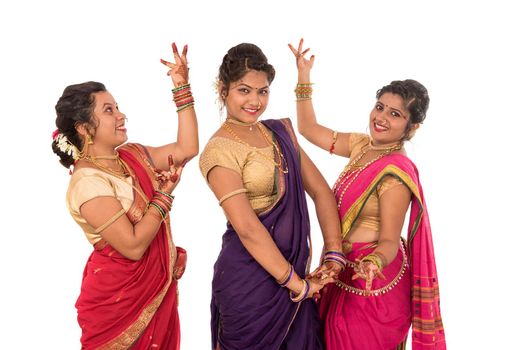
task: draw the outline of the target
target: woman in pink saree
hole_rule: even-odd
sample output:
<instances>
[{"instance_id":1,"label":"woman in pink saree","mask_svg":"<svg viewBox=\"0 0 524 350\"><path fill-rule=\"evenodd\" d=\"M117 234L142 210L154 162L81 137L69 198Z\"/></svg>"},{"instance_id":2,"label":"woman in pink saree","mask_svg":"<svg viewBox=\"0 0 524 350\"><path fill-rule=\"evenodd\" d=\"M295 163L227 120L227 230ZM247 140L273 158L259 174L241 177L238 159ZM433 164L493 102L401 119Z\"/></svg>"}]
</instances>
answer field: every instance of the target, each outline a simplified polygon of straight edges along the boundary
<instances>
[{"instance_id":1,"label":"woman in pink saree","mask_svg":"<svg viewBox=\"0 0 524 350\"><path fill-rule=\"evenodd\" d=\"M338 275L338 281L324 288L320 301L320 310L324 325L324 337L327 350L381 350L404 349L410 327L412 327L412 349L446 349L446 344L440 311L439 288L429 219L416 166L406 155L403 143L411 138L424 119L429 105L429 96L424 86L413 80L394 81L380 89L376 95L377 100L370 114L369 135L354 133L340 133L318 124L313 107L310 74L314 61L314 55L308 59L303 55L309 51L302 49L302 39L297 49L289 45L296 58L298 71L297 100L298 130L301 134L314 144L330 152L351 159L334 184L333 190L336 198L342 230L343 250L347 263L346 269ZM406 241L400 237L405 216L411 205L411 209Z\"/></svg>"},{"instance_id":2,"label":"woman in pink saree","mask_svg":"<svg viewBox=\"0 0 524 350\"><path fill-rule=\"evenodd\" d=\"M198 139L197 124L188 77L186 46L181 56L173 43L175 63L163 61L175 86L172 91L178 114L178 134L175 142L158 147L143 146L136 143L127 143L126 117L120 110L114 98L101 83L91 81L66 87L56 106L57 117L52 146L64 167L72 169L66 202L73 219L77 222L94 248L84 270L80 294L76 303L79 324L82 330L81 343L82 349L180 349L180 328L177 307L177 285L185 267L185 250L175 247L171 231L169 214L174 198L172 193L179 182L184 163L198 153Z\"/></svg>"}]
</instances>

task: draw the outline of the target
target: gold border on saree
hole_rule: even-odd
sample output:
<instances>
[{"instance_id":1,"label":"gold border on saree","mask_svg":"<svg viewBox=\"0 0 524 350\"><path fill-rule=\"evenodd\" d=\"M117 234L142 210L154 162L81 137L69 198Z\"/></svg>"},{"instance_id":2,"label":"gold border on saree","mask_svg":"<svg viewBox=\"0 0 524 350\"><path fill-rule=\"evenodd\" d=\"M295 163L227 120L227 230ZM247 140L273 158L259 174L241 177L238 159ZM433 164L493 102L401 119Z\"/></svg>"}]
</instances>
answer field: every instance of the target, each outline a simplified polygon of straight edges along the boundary
<instances>
[{"instance_id":1,"label":"gold border on saree","mask_svg":"<svg viewBox=\"0 0 524 350\"><path fill-rule=\"evenodd\" d=\"M335 282L336 286L348 292L361 296L379 296L385 294L394 288L399 282L402 278L405 272L408 265L408 261L403 242L401 242L401 249L403 258L401 267L399 271L393 280L389 283L381 288L368 291L364 289L360 289L349 285L339 280ZM348 260L349 266L354 268L357 264Z\"/></svg>"}]
</instances>

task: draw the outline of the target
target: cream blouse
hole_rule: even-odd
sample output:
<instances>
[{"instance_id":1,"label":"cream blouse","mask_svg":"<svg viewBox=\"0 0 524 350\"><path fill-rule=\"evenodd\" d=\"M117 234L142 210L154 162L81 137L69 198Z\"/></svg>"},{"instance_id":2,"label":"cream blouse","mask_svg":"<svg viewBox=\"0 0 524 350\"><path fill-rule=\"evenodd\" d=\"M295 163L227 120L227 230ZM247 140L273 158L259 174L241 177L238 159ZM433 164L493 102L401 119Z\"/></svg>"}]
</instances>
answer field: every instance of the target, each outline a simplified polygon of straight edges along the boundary
<instances>
[{"instance_id":1,"label":"cream blouse","mask_svg":"<svg viewBox=\"0 0 524 350\"><path fill-rule=\"evenodd\" d=\"M201 172L207 182L208 173L215 167L220 166L232 170L240 175L249 201L252 207L257 213L272 205L276 199L277 193L275 170L275 165L269 160L274 158L274 152L272 146L261 148L250 147L234 140L224 137L216 136L210 140L201 154L199 163Z\"/></svg>"},{"instance_id":2,"label":"cream blouse","mask_svg":"<svg viewBox=\"0 0 524 350\"><path fill-rule=\"evenodd\" d=\"M71 177L66 197L66 203L69 211L74 220L79 224L91 244L96 244L102 237L99 233L95 233L96 229L89 225L80 213L80 207L85 203L93 198L105 196L114 197L120 202L124 210L127 212L133 202L133 195L132 178L128 176L125 180L94 168L82 168L75 171Z\"/></svg>"}]
</instances>

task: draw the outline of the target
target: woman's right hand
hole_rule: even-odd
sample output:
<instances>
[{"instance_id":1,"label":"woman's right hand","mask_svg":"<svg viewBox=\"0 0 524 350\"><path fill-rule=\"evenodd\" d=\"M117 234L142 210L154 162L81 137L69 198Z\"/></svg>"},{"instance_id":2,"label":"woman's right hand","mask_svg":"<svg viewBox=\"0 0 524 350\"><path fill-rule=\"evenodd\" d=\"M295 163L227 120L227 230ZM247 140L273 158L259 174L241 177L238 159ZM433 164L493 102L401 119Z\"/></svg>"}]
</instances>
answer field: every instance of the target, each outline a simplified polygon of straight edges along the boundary
<instances>
[{"instance_id":1,"label":"woman's right hand","mask_svg":"<svg viewBox=\"0 0 524 350\"><path fill-rule=\"evenodd\" d=\"M159 184L159 188L160 190L171 194L178 184L179 183L182 171L185 164L184 163L177 167L175 166L172 155L168 156L169 171L159 169L155 169L157 180Z\"/></svg>"},{"instance_id":2,"label":"woman's right hand","mask_svg":"<svg viewBox=\"0 0 524 350\"><path fill-rule=\"evenodd\" d=\"M326 284L335 282L335 278L331 277L322 278L310 276L305 278L309 284L310 288L308 294L308 298L318 298L320 290L326 285Z\"/></svg>"}]
</instances>

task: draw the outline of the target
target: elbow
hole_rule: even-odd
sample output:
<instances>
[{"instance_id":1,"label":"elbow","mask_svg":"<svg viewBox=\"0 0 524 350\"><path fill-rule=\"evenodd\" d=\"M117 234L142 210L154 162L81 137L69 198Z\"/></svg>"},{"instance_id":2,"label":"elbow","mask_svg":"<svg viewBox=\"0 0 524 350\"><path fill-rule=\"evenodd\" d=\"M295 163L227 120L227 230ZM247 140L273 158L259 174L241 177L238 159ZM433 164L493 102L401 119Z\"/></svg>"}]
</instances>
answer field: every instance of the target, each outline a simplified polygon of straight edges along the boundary
<instances>
[{"instance_id":1,"label":"elbow","mask_svg":"<svg viewBox=\"0 0 524 350\"><path fill-rule=\"evenodd\" d=\"M233 224L232 222L232 224L236 232L240 239L244 242L253 240L257 230L257 225L248 221L240 221Z\"/></svg>"},{"instance_id":2,"label":"elbow","mask_svg":"<svg viewBox=\"0 0 524 350\"><path fill-rule=\"evenodd\" d=\"M139 261L143 256L146 250L147 249L145 249L141 247L137 247L135 248L127 249L126 251L122 252L120 252L122 255L130 260L135 261Z\"/></svg>"}]
</instances>

